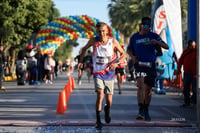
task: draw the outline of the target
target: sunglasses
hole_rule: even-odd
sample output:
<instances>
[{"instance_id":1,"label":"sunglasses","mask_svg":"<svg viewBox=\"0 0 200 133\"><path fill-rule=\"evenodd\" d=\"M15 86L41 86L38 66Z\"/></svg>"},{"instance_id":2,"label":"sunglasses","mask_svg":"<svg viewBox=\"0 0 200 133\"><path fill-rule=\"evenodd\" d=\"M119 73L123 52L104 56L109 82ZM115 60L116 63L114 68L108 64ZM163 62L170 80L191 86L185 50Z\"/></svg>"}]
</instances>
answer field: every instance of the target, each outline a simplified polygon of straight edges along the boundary
<instances>
[{"instance_id":1,"label":"sunglasses","mask_svg":"<svg viewBox=\"0 0 200 133\"><path fill-rule=\"evenodd\" d=\"M145 24L144 23L143 28L150 28L150 25Z\"/></svg>"}]
</instances>

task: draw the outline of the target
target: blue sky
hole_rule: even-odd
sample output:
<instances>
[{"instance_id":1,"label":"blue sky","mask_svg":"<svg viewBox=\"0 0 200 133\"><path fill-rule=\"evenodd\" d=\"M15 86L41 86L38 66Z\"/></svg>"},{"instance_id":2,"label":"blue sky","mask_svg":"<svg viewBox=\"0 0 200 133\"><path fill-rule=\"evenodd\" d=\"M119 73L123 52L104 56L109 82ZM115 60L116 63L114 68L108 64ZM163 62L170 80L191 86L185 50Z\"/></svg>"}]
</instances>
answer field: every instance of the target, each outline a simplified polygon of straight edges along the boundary
<instances>
[{"instance_id":1,"label":"blue sky","mask_svg":"<svg viewBox=\"0 0 200 133\"><path fill-rule=\"evenodd\" d=\"M72 15L87 15L93 17L94 17L109 24L110 26L108 11L107 5L110 3L110 0L53 0L56 6L56 8L58 8L62 17Z\"/></svg>"},{"instance_id":2,"label":"blue sky","mask_svg":"<svg viewBox=\"0 0 200 133\"><path fill-rule=\"evenodd\" d=\"M108 12L108 8L107 7L110 2L110 0L53 0L56 8L58 9L62 17L73 15L86 15L97 18L98 19L108 24L109 25L111 24L109 18ZM72 55L74 56L78 55L80 48L84 46L87 42L89 40L85 39L78 39L79 46L78 47L74 47L73 50Z\"/></svg>"}]
</instances>

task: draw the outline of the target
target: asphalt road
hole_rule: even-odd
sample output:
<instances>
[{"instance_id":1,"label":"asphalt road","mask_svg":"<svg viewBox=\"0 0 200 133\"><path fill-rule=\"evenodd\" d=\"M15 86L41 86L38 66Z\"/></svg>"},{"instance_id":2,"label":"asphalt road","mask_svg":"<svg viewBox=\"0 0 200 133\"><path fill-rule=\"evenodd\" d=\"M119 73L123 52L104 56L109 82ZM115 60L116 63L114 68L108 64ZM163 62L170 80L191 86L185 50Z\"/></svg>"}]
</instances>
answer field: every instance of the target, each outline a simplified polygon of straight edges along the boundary
<instances>
[{"instance_id":1,"label":"asphalt road","mask_svg":"<svg viewBox=\"0 0 200 133\"><path fill-rule=\"evenodd\" d=\"M43 83L40 85L33 85L17 86L16 81L4 82L6 88L6 92L0 92L0 132L48 132L96 132L94 127L95 119L95 108L96 94L94 90L93 80L89 84L84 73L81 85L77 85L73 90L67 103L67 110L62 114L57 114L56 112L59 94L68 82L68 76L64 73L60 75L54 80L52 85ZM113 105L111 109L112 121L110 124L105 124L102 131L109 132L155 132L171 132L169 133L178 132L197 132L199 131L196 125L196 111L195 107L189 108L182 108L178 107L184 102L180 92L178 92L174 89L168 89L166 95L158 95L153 93L151 106L150 107L150 114L152 118L152 122L140 121L136 121L135 118L138 112L136 93L137 89L134 82L128 82L128 81L122 84L122 95L118 94L117 85L115 82L115 90L113 98ZM102 110L101 116L103 124L104 122L104 112ZM77 76L77 72L72 74L76 82Z\"/></svg>"}]
</instances>

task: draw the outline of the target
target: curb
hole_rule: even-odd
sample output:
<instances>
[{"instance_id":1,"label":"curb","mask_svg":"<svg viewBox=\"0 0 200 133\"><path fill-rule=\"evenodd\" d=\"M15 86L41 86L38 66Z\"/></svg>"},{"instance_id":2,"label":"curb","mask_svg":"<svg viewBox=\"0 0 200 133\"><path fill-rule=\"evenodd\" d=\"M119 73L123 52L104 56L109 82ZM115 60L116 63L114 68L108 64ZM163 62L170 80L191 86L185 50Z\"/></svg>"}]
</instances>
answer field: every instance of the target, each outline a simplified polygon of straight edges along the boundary
<instances>
[{"instance_id":1,"label":"curb","mask_svg":"<svg viewBox=\"0 0 200 133\"><path fill-rule=\"evenodd\" d=\"M85 120L80 120L73 119L69 120L54 120L38 121L34 121L16 120L0 120L0 126L21 126L25 127L30 126L94 126L96 120L89 120L91 119ZM113 127L192 127L192 124L185 123L181 123L176 121L169 121L165 120L159 121L139 121L133 120L135 121L119 120L112 120L110 124L107 124L103 123L104 126Z\"/></svg>"}]
</instances>

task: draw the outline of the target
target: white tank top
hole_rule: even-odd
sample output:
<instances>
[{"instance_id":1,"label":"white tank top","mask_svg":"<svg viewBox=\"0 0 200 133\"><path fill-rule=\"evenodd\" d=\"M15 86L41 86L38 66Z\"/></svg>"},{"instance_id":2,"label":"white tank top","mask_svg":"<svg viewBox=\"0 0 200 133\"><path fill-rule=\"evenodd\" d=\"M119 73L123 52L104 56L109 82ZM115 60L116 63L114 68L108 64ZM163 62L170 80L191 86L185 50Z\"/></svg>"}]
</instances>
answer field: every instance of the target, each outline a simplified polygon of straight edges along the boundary
<instances>
[{"instance_id":1,"label":"white tank top","mask_svg":"<svg viewBox=\"0 0 200 133\"><path fill-rule=\"evenodd\" d=\"M115 53L113 51L113 38L109 38L107 43L104 45L101 44L99 40L96 40L95 43L95 48L93 52L93 73L94 77L100 78L104 80L110 80L114 78L114 73L115 75L114 71L110 71L109 68L109 67L116 58Z\"/></svg>"}]
</instances>

